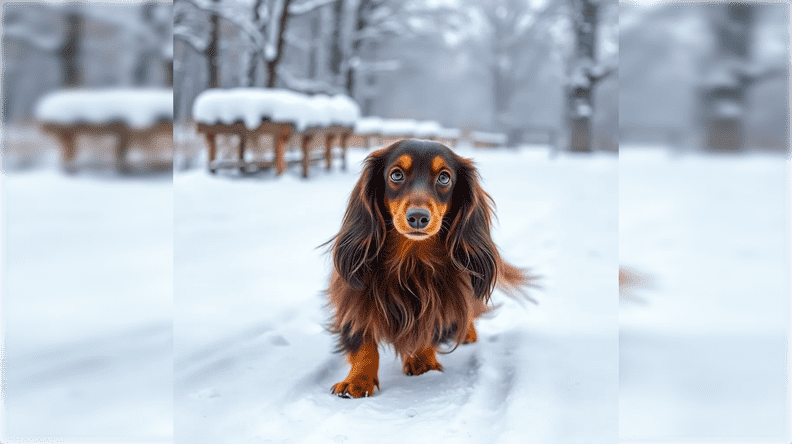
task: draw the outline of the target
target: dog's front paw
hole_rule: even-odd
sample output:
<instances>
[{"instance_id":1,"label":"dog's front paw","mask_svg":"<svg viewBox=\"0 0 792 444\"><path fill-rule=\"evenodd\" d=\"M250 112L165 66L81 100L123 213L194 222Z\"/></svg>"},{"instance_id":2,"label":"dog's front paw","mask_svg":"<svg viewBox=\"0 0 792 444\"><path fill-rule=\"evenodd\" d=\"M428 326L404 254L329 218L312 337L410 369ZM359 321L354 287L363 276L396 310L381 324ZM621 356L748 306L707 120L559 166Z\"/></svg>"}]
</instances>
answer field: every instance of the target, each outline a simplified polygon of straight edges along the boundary
<instances>
[{"instance_id":1,"label":"dog's front paw","mask_svg":"<svg viewBox=\"0 0 792 444\"><path fill-rule=\"evenodd\" d=\"M379 389L379 382L377 378L366 375L360 375L352 376L350 375L343 381L333 385L331 392L339 397L348 398L357 398L373 396L375 388Z\"/></svg>"},{"instance_id":2,"label":"dog's front paw","mask_svg":"<svg viewBox=\"0 0 792 444\"><path fill-rule=\"evenodd\" d=\"M477 342L477 334L475 329L471 328L470 328L467 333L462 343L463 344L468 344Z\"/></svg>"},{"instance_id":3,"label":"dog's front paw","mask_svg":"<svg viewBox=\"0 0 792 444\"><path fill-rule=\"evenodd\" d=\"M406 375L420 375L431 370L443 371L443 366L436 360L434 356L419 355L414 357L409 357L404 360L403 371Z\"/></svg>"}]
</instances>

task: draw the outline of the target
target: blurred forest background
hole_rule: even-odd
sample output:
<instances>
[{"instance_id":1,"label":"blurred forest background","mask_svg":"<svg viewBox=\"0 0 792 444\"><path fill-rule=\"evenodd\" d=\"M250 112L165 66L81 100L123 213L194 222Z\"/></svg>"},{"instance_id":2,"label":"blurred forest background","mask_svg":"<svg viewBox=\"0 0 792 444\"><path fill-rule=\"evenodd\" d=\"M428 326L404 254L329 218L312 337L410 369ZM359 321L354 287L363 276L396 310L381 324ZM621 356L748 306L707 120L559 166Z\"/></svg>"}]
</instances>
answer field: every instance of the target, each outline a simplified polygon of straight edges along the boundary
<instances>
[{"instance_id":1,"label":"blurred forest background","mask_svg":"<svg viewBox=\"0 0 792 444\"><path fill-rule=\"evenodd\" d=\"M150 2L131 2L127 4L97 3L6 3L3 7L3 99L4 121L15 123L28 121L32 117L35 102L47 92L64 87L81 87L92 88L133 86L146 87L161 87L172 86L172 60L173 56L172 23L173 4Z\"/></svg>"},{"instance_id":2,"label":"blurred forest background","mask_svg":"<svg viewBox=\"0 0 792 444\"><path fill-rule=\"evenodd\" d=\"M188 121L193 100L202 91L211 87L280 87L307 93L346 93L359 102L364 116L435 120L448 127L504 132L512 143L554 143L567 121L580 120L595 148L613 150L617 148L618 4L615 0L528 1L524 0L235 0L176 0L174 6L175 76L175 121Z\"/></svg>"},{"instance_id":3,"label":"blurred forest background","mask_svg":"<svg viewBox=\"0 0 792 444\"><path fill-rule=\"evenodd\" d=\"M33 105L45 92L64 87L174 86L174 121L189 125L192 102L201 91L213 87L280 87L308 93L346 93L355 99L365 115L439 121L443 126L506 133L510 144L548 143L565 150L616 150L619 145L666 145L681 149L787 149L789 6L785 4L619 4L613 0L180 0L172 4L153 2L121 4L97 3L8 3L3 6L3 114L6 154L31 137Z\"/></svg>"}]
</instances>

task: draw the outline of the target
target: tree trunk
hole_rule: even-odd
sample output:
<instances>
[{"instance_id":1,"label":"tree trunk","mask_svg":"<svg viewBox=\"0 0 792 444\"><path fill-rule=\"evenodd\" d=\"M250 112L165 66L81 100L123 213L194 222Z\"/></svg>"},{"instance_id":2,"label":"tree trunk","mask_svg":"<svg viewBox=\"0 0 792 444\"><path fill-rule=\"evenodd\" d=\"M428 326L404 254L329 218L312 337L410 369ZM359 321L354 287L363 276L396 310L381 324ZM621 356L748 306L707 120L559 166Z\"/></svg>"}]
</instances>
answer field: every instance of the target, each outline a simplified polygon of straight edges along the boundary
<instances>
[{"instance_id":1,"label":"tree trunk","mask_svg":"<svg viewBox=\"0 0 792 444\"><path fill-rule=\"evenodd\" d=\"M157 56L156 52L152 54L151 48L144 48L141 52L137 54L137 59L135 68L133 70L133 85L138 86L147 85L149 78L149 68L153 60ZM153 16L153 7L156 6L149 3L142 5L141 15L141 19L145 27L152 28Z\"/></svg>"},{"instance_id":2,"label":"tree trunk","mask_svg":"<svg viewBox=\"0 0 792 444\"><path fill-rule=\"evenodd\" d=\"M334 22L333 31L331 39L331 57L330 64L332 79L334 85L340 85L342 81L341 71L343 62L343 52L341 34L343 23L343 18L344 0L336 0L334 7Z\"/></svg>"},{"instance_id":3,"label":"tree trunk","mask_svg":"<svg viewBox=\"0 0 792 444\"><path fill-rule=\"evenodd\" d=\"M165 72L165 86L169 88L173 88L174 84L174 62L172 58L165 61L163 68Z\"/></svg>"},{"instance_id":4,"label":"tree trunk","mask_svg":"<svg viewBox=\"0 0 792 444\"><path fill-rule=\"evenodd\" d=\"M275 56L272 60L268 61L267 65L268 73L267 88L275 88L277 81L277 69L282 59L285 42L284 38L289 16L288 11L291 0L283 0L283 6L279 20L278 38L277 48Z\"/></svg>"},{"instance_id":5,"label":"tree trunk","mask_svg":"<svg viewBox=\"0 0 792 444\"><path fill-rule=\"evenodd\" d=\"M566 89L569 138L569 151L587 152L592 151L591 120L593 113L592 90L596 79L592 74L591 70L595 65L595 56L598 6L595 0L576 0L573 10L575 37L575 52L573 57L571 77Z\"/></svg>"},{"instance_id":6,"label":"tree trunk","mask_svg":"<svg viewBox=\"0 0 792 444\"><path fill-rule=\"evenodd\" d=\"M509 74L501 68L497 60L492 68L493 88L493 102L494 126L500 131L510 132L511 130L507 121L507 115L511 99L511 86L508 77Z\"/></svg>"},{"instance_id":7,"label":"tree trunk","mask_svg":"<svg viewBox=\"0 0 792 444\"><path fill-rule=\"evenodd\" d=\"M219 88L218 48L220 35L219 16L213 13L210 17L210 39L205 52L209 73L209 88ZM215 4L219 2L219 0L214 0Z\"/></svg>"},{"instance_id":8,"label":"tree trunk","mask_svg":"<svg viewBox=\"0 0 792 444\"><path fill-rule=\"evenodd\" d=\"M366 91L365 98L363 101L363 108L361 111L363 116L371 116L373 112L373 100L374 96L373 91L376 84L376 77L373 72L370 71L366 73Z\"/></svg>"},{"instance_id":9,"label":"tree trunk","mask_svg":"<svg viewBox=\"0 0 792 444\"><path fill-rule=\"evenodd\" d=\"M354 59L360 59L363 46L359 35L368 25L366 12L370 5L368 0L360 0L355 13L356 17L355 32L352 39L350 53L348 62L350 62ZM355 97L355 92L357 72L356 71L357 67L349 63L347 64L346 81L345 87L347 92L350 97ZM364 116L369 115L364 113Z\"/></svg>"},{"instance_id":10,"label":"tree trunk","mask_svg":"<svg viewBox=\"0 0 792 444\"><path fill-rule=\"evenodd\" d=\"M743 117L746 105L746 90L751 79L739 70L749 64L749 51L752 28L752 6L740 3L731 3L727 5L711 5L707 7L717 8L713 15L716 38L716 53L717 61L711 74L711 81L707 82L703 96L708 148L714 151L741 151L744 147Z\"/></svg>"},{"instance_id":11,"label":"tree trunk","mask_svg":"<svg viewBox=\"0 0 792 444\"><path fill-rule=\"evenodd\" d=\"M63 70L63 84L68 87L74 87L79 85L83 82L80 66L80 50L84 23L80 11L72 10L66 17L67 27L65 40L58 52L62 62Z\"/></svg>"},{"instance_id":12,"label":"tree trunk","mask_svg":"<svg viewBox=\"0 0 792 444\"><path fill-rule=\"evenodd\" d=\"M257 48L249 54L248 66L245 83L245 86L250 87L255 87L256 73L259 61L261 50ZM260 15L259 11L263 0L256 0L253 8L254 18L254 23L259 23L260 19Z\"/></svg>"},{"instance_id":13,"label":"tree trunk","mask_svg":"<svg viewBox=\"0 0 792 444\"><path fill-rule=\"evenodd\" d=\"M307 77L310 79L317 79L319 72L319 63L320 47L323 43L321 39L321 10L315 10L311 12L311 43L308 61L308 68Z\"/></svg>"}]
</instances>

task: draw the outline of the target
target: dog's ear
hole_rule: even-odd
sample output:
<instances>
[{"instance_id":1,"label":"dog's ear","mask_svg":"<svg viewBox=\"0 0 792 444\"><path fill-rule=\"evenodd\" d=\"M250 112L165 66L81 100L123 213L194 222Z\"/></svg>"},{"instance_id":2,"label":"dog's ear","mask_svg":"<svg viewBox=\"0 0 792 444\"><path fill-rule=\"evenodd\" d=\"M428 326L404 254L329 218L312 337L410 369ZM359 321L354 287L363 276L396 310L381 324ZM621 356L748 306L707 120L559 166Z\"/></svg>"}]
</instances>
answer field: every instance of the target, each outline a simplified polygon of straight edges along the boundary
<instances>
[{"instance_id":1,"label":"dog's ear","mask_svg":"<svg viewBox=\"0 0 792 444\"><path fill-rule=\"evenodd\" d=\"M459 269L469 273L475 298L488 301L494 287L497 274L498 252L490 234L493 200L479 185L479 175L470 159L458 158L457 180L454 186L450 216L451 222L446 242L453 264Z\"/></svg>"},{"instance_id":2,"label":"dog's ear","mask_svg":"<svg viewBox=\"0 0 792 444\"><path fill-rule=\"evenodd\" d=\"M343 220L341 229L333 245L333 258L335 267L341 277L349 283L353 288L362 289L365 282L365 276L371 269L372 262L376 259L384 243L386 234L386 223L380 206L383 200L385 149L374 152L367 157L361 176L351 194Z\"/></svg>"}]
</instances>

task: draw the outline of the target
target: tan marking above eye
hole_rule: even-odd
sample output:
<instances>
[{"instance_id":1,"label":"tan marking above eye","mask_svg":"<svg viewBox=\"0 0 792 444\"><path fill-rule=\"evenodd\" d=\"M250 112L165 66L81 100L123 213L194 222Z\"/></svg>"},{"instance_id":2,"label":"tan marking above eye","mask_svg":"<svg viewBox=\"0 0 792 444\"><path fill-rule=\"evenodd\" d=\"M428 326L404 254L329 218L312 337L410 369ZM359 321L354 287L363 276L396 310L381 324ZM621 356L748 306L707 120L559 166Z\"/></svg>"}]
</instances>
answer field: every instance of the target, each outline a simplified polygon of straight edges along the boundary
<instances>
[{"instance_id":1,"label":"tan marking above eye","mask_svg":"<svg viewBox=\"0 0 792 444\"><path fill-rule=\"evenodd\" d=\"M440 156L436 156L433 160L431 165L432 171L436 173L440 171L442 168L446 166L446 164L444 160Z\"/></svg>"},{"instance_id":2,"label":"tan marking above eye","mask_svg":"<svg viewBox=\"0 0 792 444\"><path fill-rule=\"evenodd\" d=\"M413 161L412 157L406 154L402 155L398 158L397 163L403 170L408 170L411 168Z\"/></svg>"}]
</instances>

